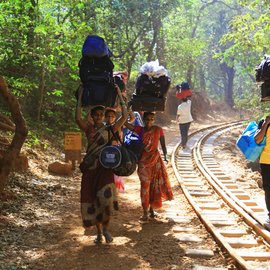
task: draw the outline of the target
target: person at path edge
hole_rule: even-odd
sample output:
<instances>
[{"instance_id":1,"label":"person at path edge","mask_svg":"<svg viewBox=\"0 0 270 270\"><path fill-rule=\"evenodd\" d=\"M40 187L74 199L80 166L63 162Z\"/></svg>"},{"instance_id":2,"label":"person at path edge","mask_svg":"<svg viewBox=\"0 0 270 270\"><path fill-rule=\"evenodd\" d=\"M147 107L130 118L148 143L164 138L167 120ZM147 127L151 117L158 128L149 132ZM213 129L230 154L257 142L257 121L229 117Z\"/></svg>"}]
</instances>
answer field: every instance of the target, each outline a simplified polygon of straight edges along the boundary
<instances>
[{"instance_id":1,"label":"person at path edge","mask_svg":"<svg viewBox=\"0 0 270 270\"><path fill-rule=\"evenodd\" d=\"M258 125L258 130L255 136L255 140L257 144L261 143L266 135L266 144L260 156L260 161L259 159L260 165L262 178L264 193L265 191L265 201L268 212L268 217L265 222L265 226L267 226L267 229L270 230L270 129L268 128L270 123L270 116L267 116L264 120L260 121Z\"/></svg>"}]
</instances>

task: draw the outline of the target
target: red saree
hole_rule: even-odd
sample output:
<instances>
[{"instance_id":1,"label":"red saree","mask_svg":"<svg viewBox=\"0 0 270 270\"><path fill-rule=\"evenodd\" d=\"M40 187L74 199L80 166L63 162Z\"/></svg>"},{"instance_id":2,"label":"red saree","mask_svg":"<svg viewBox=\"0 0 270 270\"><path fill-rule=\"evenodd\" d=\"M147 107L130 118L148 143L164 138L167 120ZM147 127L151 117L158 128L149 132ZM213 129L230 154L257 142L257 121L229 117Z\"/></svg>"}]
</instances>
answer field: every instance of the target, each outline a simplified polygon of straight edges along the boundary
<instances>
[{"instance_id":1,"label":"red saree","mask_svg":"<svg viewBox=\"0 0 270 270\"><path fill-rule=\"evenodd\" d=\"M162 128L157 126L153 126L149 131L144 130L142 138L144 145L146 145L138 165L138 173L141 184L141 201L143 209L148 209L150 205L153 208L158 208L162 207L162 200L173 200L173 195L171 187L165 165L158 150L159 141L160 137L164 135ZM134 131L139 134L141 129L144 128L136 125Z\"/></svg>"}]
</instances>

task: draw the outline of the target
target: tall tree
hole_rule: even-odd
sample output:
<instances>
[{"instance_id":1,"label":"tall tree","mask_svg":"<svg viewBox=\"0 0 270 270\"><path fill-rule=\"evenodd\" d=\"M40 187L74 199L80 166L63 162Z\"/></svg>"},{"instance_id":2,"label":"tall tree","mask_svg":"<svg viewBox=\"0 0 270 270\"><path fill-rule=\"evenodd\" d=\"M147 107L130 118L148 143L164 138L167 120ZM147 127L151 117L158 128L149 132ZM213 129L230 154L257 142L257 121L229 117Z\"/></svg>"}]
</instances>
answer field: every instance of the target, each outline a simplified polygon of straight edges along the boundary
<instances>
[{"instance_id":1,"label":"tall tree","mask_svg":"<svg viewBox=\"0 0 270 270\"><path fill-rule=\"evenodd\" d=\"M25 140L28 132L26 124L22 114L18 100L10 92L4 78L0 76L0 94L7 103L8 113L11 113L12 121L4 114L0 114L0 129L3 133L10 131L15 133L13 138L10 144L4 140L0 136L0 145L2 150L0 152L0 192L2 192L4 188L7 183L9 174L10 174L14 162L18 156Z\"/></svg>"}]
</instances>

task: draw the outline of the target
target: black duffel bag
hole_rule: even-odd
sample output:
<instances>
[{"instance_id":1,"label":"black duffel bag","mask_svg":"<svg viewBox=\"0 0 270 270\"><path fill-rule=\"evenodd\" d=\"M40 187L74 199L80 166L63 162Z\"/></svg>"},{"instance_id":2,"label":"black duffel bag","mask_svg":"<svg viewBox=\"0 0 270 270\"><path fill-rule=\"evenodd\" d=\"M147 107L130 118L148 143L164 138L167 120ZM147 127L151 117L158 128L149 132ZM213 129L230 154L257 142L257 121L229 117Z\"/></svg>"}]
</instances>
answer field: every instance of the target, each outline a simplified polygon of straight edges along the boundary
<instances>
[{"instance_id":1,"label":"black duffel bag","mask_svg":"<svg viewBox=\"0 0 270 270\"><path fill-rule=\"evenodd\" d=\"M132 111L165 111L166 99L166 97L160 97L162 98L150 96L141 96L134 94L133 95L129 103L130 106L131 104Z\"/></svg>"},{"instance_id":2,"label":"black duffel bag","mask_svg":"<svg viewBox=\"0 0 270 270\"><path fill-rule=\"evenodd\" d=\"M135 87L136 88L135 93L137 96L143 95L162 98L166 96L169 89L170 85L171 82L170 77L164 75L157 78L153 77L149 77L149 76L145 74L141 74L137 79Z\"/></svg>"},{"instance_id":3,"label":"black duffel bag","mask_svg":"<svg viewBox=\"0 0 270 270\"><path fill-rule=\"evenodd\" d=\"M130 150L126 148L124 144L122 142L118 134L114 132L111 126L110 125L109 129L112 133L114 138L122 144L120 145L115 145L117 146L109 145L104 147L101 151L99 155L99 160L101 164L104 168L112 168L115 174L119 176L128 176L132 174L136 169L137 165L137 158L135 154Z\"/></svg>"},{"instance_id":4,"label":"black duffel bag","mask_svg":"<svg viewBox=\"0 0 270 270\"><path fill-rule=\"evenodd\" d=\"M128 176L132 174L136 169L137 159L134 153L126 148L126 147L122 145L117 145L119 146L105 146L101 151L99 156L99 160L101 164L104 168L109 168L113 169L114 173L115 174L119 176Z\"/></svg>"}]
</instances>

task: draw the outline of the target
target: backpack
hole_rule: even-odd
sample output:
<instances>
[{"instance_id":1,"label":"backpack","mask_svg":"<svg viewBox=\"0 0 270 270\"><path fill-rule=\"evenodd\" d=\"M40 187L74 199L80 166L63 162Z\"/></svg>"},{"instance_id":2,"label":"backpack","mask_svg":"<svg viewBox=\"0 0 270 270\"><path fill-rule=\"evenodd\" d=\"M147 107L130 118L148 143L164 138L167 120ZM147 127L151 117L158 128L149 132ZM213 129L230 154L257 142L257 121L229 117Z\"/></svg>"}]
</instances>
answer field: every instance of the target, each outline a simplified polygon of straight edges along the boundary
<instances>
[{"instance_id":1,"label":"backpack","mask_svg":"<svg viewBox=\"0 0 270 270\"><path fill-rule=\"evenodd\" d=\"M160 97L165 97L169 89L171 81L169 77L165 75L155 78L157 77L152 77L145 74L141 74L137 79L135 87L136 88L135 93L135 94L139 96L141 95L148 96L157 97L162 98Z\"/></svg>"},{"instance_id":2,"label":"backpack","mask_svg":"<svg viewBox=\"0 0 270 270\"><path fill-rule=\"evenodd\" d=\"M270 80L270 57L269 55L265 55L264 58L260 64L256 69L256 72L255 77L257 82L266 81Z\"/></svg>"},{"instance_id":3,"label":"backpack","mask_svg":"<svg viewBox=\"0 0 270 270\"><path fill-rule=\"evenodd\" d=\"M176 85L176 90L177 88L176 94L176 98L182 99L187 98L192 96L192 91L188 82L185 81L180 84Z\"/></svg>"},{"instance_id":4,"label":"backpack","mask_svg":"<svg viewBox=\"0 0 270 270\"><path fill-rule=\"evenodd\" d=\"M255 121L251 121L248 125L236 142L237 147L240 149L245 156L247 160L254 162L255 161L259 158L261 153L263 150L266 143L266 136L264 139L260 144L257 144L254 138L255 135L258 129L258 125Z\"/></svg>"},{"instance_id":5,"label":"backpack","mask_svg":"<svg viewBox=\"0 0 270 270\"><path fill-rule=\"evenodd\" d=\"M97 105L102 105L106 107L114 106L117 94L114 84L113 73L114 64L113 63L108 56L99 57L95 57L83 56L79 62L79 74L82 84L83 89L82 100L82 106ZM75 95L78 99L78 89Z\"/></svg>"},{"instance_id":6,"label":"backpack","mask_svg":"<svg viewBox=\"0 0 270 270\"><path fill-rule=\"evenodd\" d=\"M105 106L106 107L112 107L115 105L116 101L117 94L113 81L110 81L110 77L105 74L104 75L104 76L94 78L86 83L80 85L78 89L76 90L75 95L75 96L78 101L78 93L81 86L83 88L82 99L82 107L101 105Z\"/></svg>"},{"instance_id":7,"label":"backpack","mask_svg":"<svg viewBox=\"0 0 270 270\"><path fill-rule=\"evenodd\" d=\"M188 89L186 90L178 90L176 93L176 98L182 99L187 98L192 96L192 90Z\"/></svg>"},{"instance_id":8,"label":"backpack","mask_svg":"<svg viewBox=\"0 0 270 270\"><path fill-rule=\"evenodd\" d=\"M179 85L176 86L176 89L178 90L182 89L180 90L189 90L190 88L190 86L188 82L185 81L183 82Z\"/></svg>"},{"instance_id":9,"label":"backpack","mask_svg":"<svg viewBox=\"0 0 270 270\"><path fill-rule=\"evenodd\" d=\"M112 53L110 51L104 39L99 36L95 35L88 35L84 42L82 49L82 55L85 56L94 57L98 57L111 56Z\"/></svg>"},{"instance_id":10,"label":"backpack","mask_svg":"<svg viewBox=\"0 0 270 270\"><path fill-rule=\"evenodd\" d=\"M93 75L97 75L104 74L104 72L108 73L111 77L112 79L113 75L112 76L113 72L114 65L109 56L97 57L93 57L83 56L80 60L78 65L79 67L79 75L82 82L83 83L87 82L91 79Z\"/></svg>"}]
</instances>

